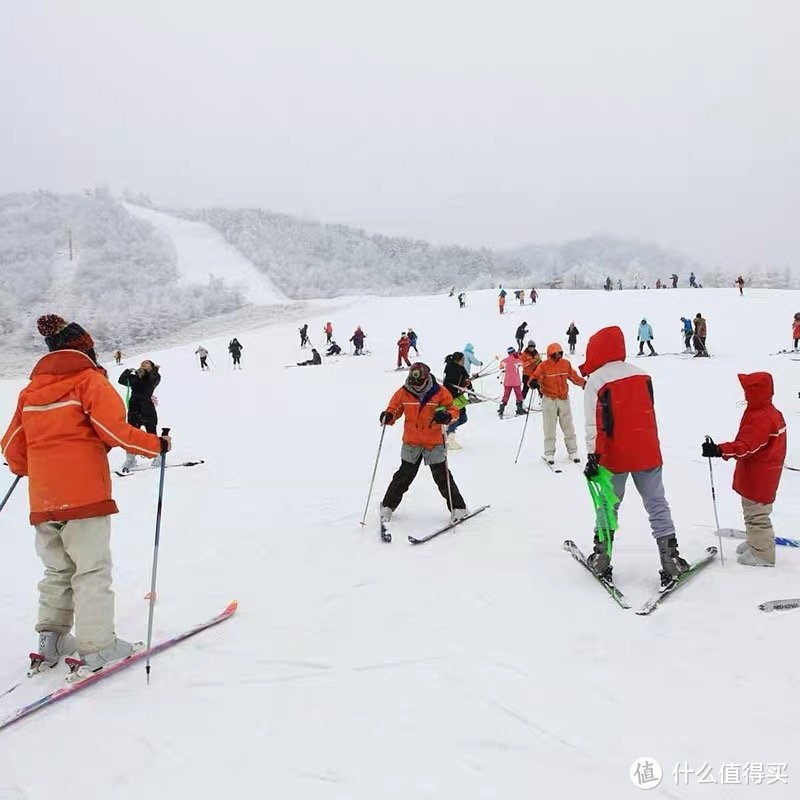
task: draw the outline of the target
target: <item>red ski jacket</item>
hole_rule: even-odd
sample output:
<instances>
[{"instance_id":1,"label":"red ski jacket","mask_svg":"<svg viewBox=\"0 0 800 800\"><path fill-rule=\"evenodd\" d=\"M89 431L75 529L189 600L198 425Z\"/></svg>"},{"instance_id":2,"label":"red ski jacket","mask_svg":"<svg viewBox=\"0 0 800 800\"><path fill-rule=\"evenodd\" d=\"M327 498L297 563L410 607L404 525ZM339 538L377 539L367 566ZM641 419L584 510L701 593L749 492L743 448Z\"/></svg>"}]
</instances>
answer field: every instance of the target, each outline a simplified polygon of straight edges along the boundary
<instances>
[{"instance_id":1,"label":"red ski jacket","mask_svg":"<svg viewBox=\"0 0 800 800\"><path fill-rule=\"evenodd\" d=\"M653 398L652 379L641 369L625 362L626 352L623 332L617 325L599 330L588 340L586 360L580 367L581 372L589 377L585 387L585 424L587 453L597 453L601 464L613 473L636 472L661 467L662 461Z\"/></svg>"},{"instance_id":2,"label":"red ski jacket","mask_svg":"<svg viewBox=\"0 0 800 800\"><path fill-rule=\"evenodd\" d=\"M787 445L786 425L783 415L772 404L774 389L772 375L766 371L749 374L739 374L739 380L744 390L747 405L735 441L719 444L724 459L733 458L737 460L733 481L733 490L747 499L769 505L775 500L785 458Z\"/></svg>"}]
</instances>

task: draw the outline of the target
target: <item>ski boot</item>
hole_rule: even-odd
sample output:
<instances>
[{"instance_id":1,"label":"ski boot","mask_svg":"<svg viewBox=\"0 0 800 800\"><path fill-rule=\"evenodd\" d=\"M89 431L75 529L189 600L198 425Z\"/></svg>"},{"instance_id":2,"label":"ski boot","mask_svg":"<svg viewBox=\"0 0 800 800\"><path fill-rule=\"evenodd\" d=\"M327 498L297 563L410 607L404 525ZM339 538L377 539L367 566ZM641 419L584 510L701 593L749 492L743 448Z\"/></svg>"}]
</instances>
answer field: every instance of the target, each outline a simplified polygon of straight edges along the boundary
<instances>
[{"instance_id":1,"label":"ski boot","mask_svg":"<svg viewBox=\"0 0 800 800\"><path fill-rule=\"evenodd\" d=\"M593 542L593 551L587 558L587 563L594 573L598 576L608 581L612 581L612 574L613 568L611 564L611 558L608 552L607 542L600 540L597 532L595 532ZM613 534L611 534L611 542L613 546Z\"/></svg>"},{"instance_id":2,"label":"ski boot","mask_svg":"<svg viewBox=\"0 0 800 800\"><path fill-rule=\"evenodd\" d=\"M451 512L451 524L454 524L466 518L470 514L466 508L454 508Z\"/></svg>"},{"instance_id":3,"label":"ski boot","mask_svg":"<svg viewBox=\"0 0 800 800\"><path fill-rule=\"evenodd\" d=\"M125 473L129 472L136 467L136 455L128 453L124 462L121 468L121 472Z\"/></svg>"},{"instance_id":4,"label":"ski boot","mask_svg":"<svg viewBox=\"0 0 800 800\"><path fill-rule=\"evenodd\" d=\"M151 466L154 468L160 469L162 461L162 455L160 454L156 456L156 457L152 459Z\"/></svg>"},{"instance_id":5,"label":"ski boot","mask_svg":"<svg viewBox=\"0 0 800 800\"><path fill-rule=\"evenodd\" d=\"M524 415L528 413L523 407L523 405L522 401L517 401L516 408L516 415Z\"/></svg>"},{"instance_id":6,"label":"ski boot","mask_svg":"<svg viewBox=\"0 0 800 800\"><path fill-rule=\"evenodd\" d=\"M128 658L144 649L143 642L131 643L117 638L110 646L94 652L82 655L78 659L70 658L65 659L70 669L70 674L66 679L71 682L78 681L106 667Z\"/></svg>"},{"instance_id":7,"label":"ski boot","mask_svg":"<svg viewBox=\"0 0 800 800\"><path fill-rule=\"evenodd\" d=\"M677 540L674 534L656 539L661 561L662 569L660 570L661 582L662 587L667 586L689 569L689 563L679 555Z\"/></svg>"},{"instance_id":8,"label":"ski boot","mask_svg":"<svg viewBox=\"0 0 800 800\"><path fill-rule=\"evenodd\" d=\"M502 418L506 407L505 403L501 403L499 406L498 413L499 417Z\"/></svg>"},{"instance_id":9,"label":"ski boot","mask_svg":"<svg viewBox=\"0 0 800 800\"><path fill-rule=\"evenodd\" d=\"M28 672L29 676L45 671L57 665L61 657L70 655L76 650L76 640L70 633L62 634L54 632L39 632L38 652L30 653L30 667Z\"/></svg>"},{"instance_id":10,"label":"ski boot","mask_svg":"<svg viewBox=\"0 0 800 800\"><path fill-rule=\"evenodd\" d=\"M745 547L743 551L740 551L738 546L737 550L738 555L737 559L738 563L748 566L771 567L775 567L774 556L772 561L766 560L752 550L745 541Z\"/></svg>"},{"instance_id":11,"label":"ski boot","mask_svg":"<svg viewBox=\"0 0 800 800\"><path fill-rule=\"evenodd\" d=\"M393 509L387 506L382 505L379 510L380 518L381 523L387 524L392 520Z\"/></svg>"}]
</instances>

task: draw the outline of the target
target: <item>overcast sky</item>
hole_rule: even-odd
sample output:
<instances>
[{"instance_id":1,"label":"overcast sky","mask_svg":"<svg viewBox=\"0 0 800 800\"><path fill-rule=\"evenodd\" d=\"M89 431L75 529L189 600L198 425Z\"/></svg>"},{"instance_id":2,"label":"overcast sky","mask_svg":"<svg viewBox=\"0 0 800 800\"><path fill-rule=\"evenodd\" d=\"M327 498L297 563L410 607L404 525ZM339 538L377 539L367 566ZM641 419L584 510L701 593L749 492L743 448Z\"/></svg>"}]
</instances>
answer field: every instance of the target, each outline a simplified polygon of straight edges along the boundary
<instances>
[{"instance_id":1,"label":"overcast sky","mask_svg":"<svg viewBox=\"0 0 800 800\"><path fill-rule=\"evenodd\" d=\"M505 246L606 233L644 238L680 248L697 258L733 266L772 262L800 266L800 10L798 0L560 0L515 2L458 0L213 0L70 0L0 0L0 192L38 188L73 191L98 184L146 192L162 204L256 206L441 242Z\"/></svg>"}]
</instances>

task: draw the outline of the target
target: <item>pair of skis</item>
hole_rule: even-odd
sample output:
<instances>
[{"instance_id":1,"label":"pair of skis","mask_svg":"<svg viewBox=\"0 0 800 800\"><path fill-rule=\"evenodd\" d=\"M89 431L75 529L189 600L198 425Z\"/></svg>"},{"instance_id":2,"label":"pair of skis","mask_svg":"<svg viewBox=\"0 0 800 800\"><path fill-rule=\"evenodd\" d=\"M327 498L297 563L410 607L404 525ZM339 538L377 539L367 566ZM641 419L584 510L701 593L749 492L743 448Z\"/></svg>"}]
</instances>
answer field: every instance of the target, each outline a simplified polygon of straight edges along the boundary
<instances>
[{"instance_id":1,"label":"pair of skis","mask_svg":"<svg viewBox=\"0 0 800 800\"><path fill-rule=\"evenodd\" d=\"M447 524L424 536L418 537L408 535L408 542L415 545L425 543L458 526L489 508L489 504L478 507L461 519ZM380 537L383 542L391 543L392 539L391 532L387 523L381 521L380 526Z\"/></svg>"},{"instance_id":2,"label":"pair of skis","mask_svg":"<svg viewBox=\"0 0 800 800\"><path fill-rule=\"evenodd\" d=\"M697 561L690 565L689 569L663 586L655 593L636 611L636 615L647 615L657 608L664 598L675 591L686 583L694 576L715 559L718 551L716 547L707 547L705 555ZM564 540L564 549L589 572L592 576L623 609L628 609L632 606L625 596L613 582L598 575L592 569L583 553L572 540Z\"/></svg>"},{"instance_id":3,"label":"pair of skis","mask_svg":"<svg viewBox=\"0 0 800 800\"><path fill-rule=\"evenodd\" d=\"M555 461L548 460L546 456L542 456L542 459L549 469L553 472L560 475L563 471L563 469L557 465ZM570 463L572 463L576 466L581 466L581 460L573 461L573 459L570 459Z\"/></svg>"},{"instance_id":4,"label":"pair of skis","mask_svg":"<svg viewBox=\"0 0 800 800\"><path fill-rule=\"evenodd\" d=\"M217 615L155 645L149 650L140 650L129 657L63 686L18 709L0 721L0 730L4 729L39 710L69 697L88 686L103 680L131 666L168 649L232 617L238 608L238 601L232 601ZM20 681L0 694L0 698L11 693L24 682Z\"/></svg>"}]
</instances>

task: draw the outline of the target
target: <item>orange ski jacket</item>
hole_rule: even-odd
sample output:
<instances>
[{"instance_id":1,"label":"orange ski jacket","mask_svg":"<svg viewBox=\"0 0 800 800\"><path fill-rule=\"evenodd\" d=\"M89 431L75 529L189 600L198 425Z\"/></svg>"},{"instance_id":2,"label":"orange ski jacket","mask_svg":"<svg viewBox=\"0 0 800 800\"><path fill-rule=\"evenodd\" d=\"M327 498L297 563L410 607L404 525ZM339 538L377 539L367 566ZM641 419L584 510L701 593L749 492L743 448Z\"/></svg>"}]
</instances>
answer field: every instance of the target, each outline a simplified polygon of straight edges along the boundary
<instances>
[{"instance_id":1,"label":"orange ski jacket","mask_svg":"<svg viewBox=\"0 0 800 800\"><path fill-rule=\"evenodd\" d=\"M112 447L119 446L131 453L153 458L161 452L160 438L127 424L124 403L101 369L84 353L74 350L62 350L49 353L39 360L31 374L31 382L21 391L14 416L0 443L3 455L14 475L29 476L30 524L88 518L116 513L118 509L111 495L111 481L107 453Z\"/></svg>"},{"instance_id":2,"label":"orange ski jacket","mask_svg":"<svg viewBox=\"0 0 800 800\"><path fill-rule=\"evenodd\" d=\"M405 416L403 443L410 445L423 447L427 449L443 444L442 426L433 422L433 417L437 409L444 408L450 415L452 422L459 418L460 410L454 407L452 394L434 380L429 390L419 398L404 385L394 393L385 410L392 414L393 419L389 424L394 424L401 416Z\"/></svg>"}]
</instances>

